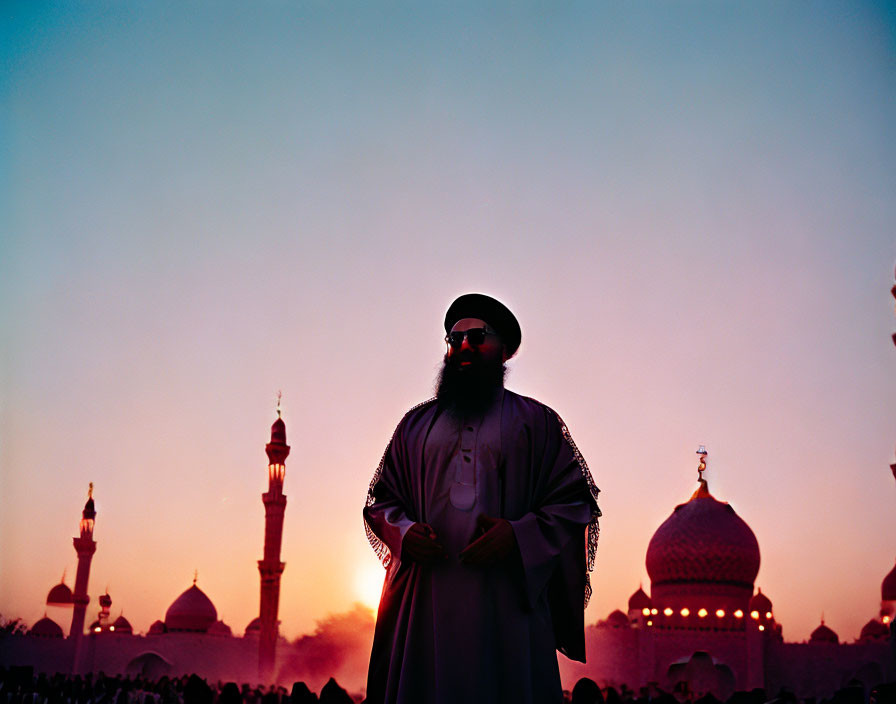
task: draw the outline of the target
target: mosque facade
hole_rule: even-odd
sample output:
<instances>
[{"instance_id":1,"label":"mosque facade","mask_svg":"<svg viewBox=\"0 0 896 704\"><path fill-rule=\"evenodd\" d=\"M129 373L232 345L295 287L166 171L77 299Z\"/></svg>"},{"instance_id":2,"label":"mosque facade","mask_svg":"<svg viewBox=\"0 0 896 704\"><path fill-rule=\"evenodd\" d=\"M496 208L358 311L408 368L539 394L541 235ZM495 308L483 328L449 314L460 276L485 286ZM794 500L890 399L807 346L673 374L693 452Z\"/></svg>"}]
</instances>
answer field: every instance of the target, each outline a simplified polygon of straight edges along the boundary
<instances>
[{"instance_id":1,"label":"mosque facade","mask_svg":"<svg viewBox=\"0 0 896 704\"><path fill-rule=\"evenodd\" d=\"M636 691L651 684L689 697L711 693L723 700L736 690L764 689L771 695L786 686L801 697L826 696L855 679L868 686L896 679L896 565L882 581L879 616L870 619L853 642L843 642L823 621L805 643L786 643L770 597L754 586L760 563L759 543L753 531L728 503L713 496L703 475L706 465L702 451L697 490L657 528L646 550L646 565L650 581L649 594L641 586L632 594L625 611L617 610L586 629L587 664L560 659L562 680L569 685L585 675L603 686L626 687ZM59 624L44 616L27 633L0 638L0 665L29 665L47 673L100 671L154 677L195 673L210 680L264 683L288 680L295 655L276 631L279 598L280 546L285 500L282 489L287 448L285 426L278 414L268 446L270 487L263 497L266 509L265 552L259 563L261 590L259 617L248 624L242 636L235 636L196 581L172 602L163 619L154 622L145 635L137 635L123 615L112 621L108 593L99 597L100 612L84 633L89 562L97 546L92 537L96 513L91 494L82 514L79 537L73 540L80 561L73 592L63 581L51 589L47 598L48 607L72 609L72 625L67 638Z\"/></svg>"}]
</instances>

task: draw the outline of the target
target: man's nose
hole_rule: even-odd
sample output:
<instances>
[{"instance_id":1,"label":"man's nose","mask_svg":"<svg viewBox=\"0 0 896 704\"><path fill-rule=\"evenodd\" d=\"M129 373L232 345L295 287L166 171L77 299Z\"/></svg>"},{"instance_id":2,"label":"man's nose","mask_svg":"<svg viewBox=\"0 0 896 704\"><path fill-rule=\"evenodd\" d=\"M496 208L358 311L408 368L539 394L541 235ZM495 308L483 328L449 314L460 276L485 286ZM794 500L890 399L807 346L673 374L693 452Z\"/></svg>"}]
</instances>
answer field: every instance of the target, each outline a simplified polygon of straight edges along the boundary
<instances>
[{"instance_id":1,"label":"man's nose","mask_svg":"<svg viewBox=\"0 0 896 704\"><path fill-rule=\"evenodd\" d=\"M461 351L468 350L468 351L473 349L469 342L469 340L467 336L465 336L462 343L460 350Z\"/></svg>"}]
</instances>

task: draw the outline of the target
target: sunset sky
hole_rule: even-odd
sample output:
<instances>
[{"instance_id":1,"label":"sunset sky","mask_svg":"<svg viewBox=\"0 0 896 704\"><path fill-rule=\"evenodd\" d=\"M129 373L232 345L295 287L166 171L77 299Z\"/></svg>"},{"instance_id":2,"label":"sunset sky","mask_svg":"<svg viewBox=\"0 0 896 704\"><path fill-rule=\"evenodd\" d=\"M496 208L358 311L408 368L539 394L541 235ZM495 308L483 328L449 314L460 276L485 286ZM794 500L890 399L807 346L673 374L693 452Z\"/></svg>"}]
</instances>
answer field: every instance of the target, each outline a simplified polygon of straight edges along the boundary
<instances>
[{"instance_id":1,"label":"sunset sky","mask_svg":"<svg viewBox=\"0 0 896 704\"><path fill-rule=\"evenodd\" d=\"M429 3L7 2L0 34L0 614L35 622L64 570L71 587L77 562L72 544L89 482L95 482L97 551L91 570L89 620L105 587L137 631L144 631L194 579L238 635L258 612L266 455L279 389L292 452L287 463L281 620L288 638L310 631L319 618L373 602L383 574L364 536L361 514L368 482L403 411L428 397L444 348L441 317L455 295L476 290L499 297L519 316L524 337L507 386L549 404L563 416L601 488L602 527L589 624L620 607L647 576L643 558L653 530L696 488L697 445L707 445L709 489L751 525L763 556L757 583L771 599L787 640L805 640L821 618L849 642L879 609L880 583L896 559L896 483L890 471L896 440L896 322L891 295L896 255L896 20L893 6L859 2ZM70 615L50 610L67 631Z\"/></svg>"}]
</instances>

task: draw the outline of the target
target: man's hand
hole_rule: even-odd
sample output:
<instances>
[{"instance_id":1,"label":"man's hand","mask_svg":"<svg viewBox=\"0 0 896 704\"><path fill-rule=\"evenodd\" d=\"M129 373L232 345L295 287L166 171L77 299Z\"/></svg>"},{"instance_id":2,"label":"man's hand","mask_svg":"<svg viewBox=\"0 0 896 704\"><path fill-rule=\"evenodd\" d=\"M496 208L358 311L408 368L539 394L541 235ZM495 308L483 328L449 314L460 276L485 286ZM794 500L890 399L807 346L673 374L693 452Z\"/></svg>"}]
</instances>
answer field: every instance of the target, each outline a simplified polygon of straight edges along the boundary
<instances>
[{"instance_id":1,"label":"man's hand","mask_svg":"<svg viewBox=\"0 0 896 704\"><path fill-rule=\"evenodd\" d=\"M483 566L496 564L510 555L517 547L516 541L512 526L507 520L490 517L484 514L480 514L477 519L477 529L474 535L475 539L460 553L460 563L473 566Z\"/></svg>"},{"instance_id":2,"label":"man's hand","mask_svg":"<svg viewBox=\"0 0 896 704\"><path fill-rule=\"evenodd\" d=\"M419 563L427 563L444 558L446 554L443 547L438 541L435 531L427 524L418 522L413 524L407 531L402 540L402 560L409 559Z\"/></svg>"}]
</instances>

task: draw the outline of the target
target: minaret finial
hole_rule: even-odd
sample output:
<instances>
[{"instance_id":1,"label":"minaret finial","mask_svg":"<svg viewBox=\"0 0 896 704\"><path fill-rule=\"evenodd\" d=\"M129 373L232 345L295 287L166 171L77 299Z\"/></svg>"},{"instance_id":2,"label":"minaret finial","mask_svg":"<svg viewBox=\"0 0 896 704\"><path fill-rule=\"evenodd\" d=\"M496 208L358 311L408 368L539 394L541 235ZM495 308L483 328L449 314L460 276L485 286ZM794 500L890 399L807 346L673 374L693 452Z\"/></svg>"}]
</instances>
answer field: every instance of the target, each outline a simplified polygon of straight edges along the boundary
<instances>
[{"instance_id":1,"label":"minaret finial","mask_svg":"<svg viewBox=\"0 0 896 704\"><path fill-rule=\"evenodd\" d=\"M703 473L706 469L706 459L708 454L704 445L700 445L698 449L696 454L700 457L698 468L698 481L702 484L706 483L703 477Z\"/></svg>"},{"instance_id":2,"label":"minaret finial","mask_svg":"<svg viewBox=\"0 0 896 704\"><path fill-rule=\"evenodd\" d=\"M197 568L194 572L193 585L195 586L198 580L198 570Z\"/></svg>"},{"instance_id":3,"label":"minaret finial","mask_svg":"<svg viewBox=\"0 0 896 704\"><path fill-rule=\"evenodd\" d=\"M700 445L697 451L697 455L699 456L698 473L698 487L690 499L693 499L711 497L708 488L708 484L706 480L703 476L703 473L706 469L706 459L708 454L704 445Z\"/></svg>"},{"instance_id":4,"label":"minaret finial","mask_svg":"<svg viewBox=\"0 0 896 704\"><path fill-rule=\"evenodd\" d=\"M92 497L93 490L94 486L93 482L89 482L88 495L88 499L91 499Z\"/></svg>"},{"instance_id":5,"label":"minaret finial","mask_svg":"<svg viewBox=\"0 0 896 704\"><path fill-rule=\"evenodd\" d=\"M276 410L278 415L278 418L281 418L281 407L282 391L278 389L277 400L277 406Z\"/></svg>"}]
</instances>

